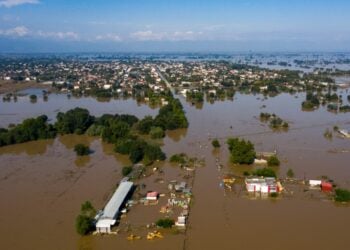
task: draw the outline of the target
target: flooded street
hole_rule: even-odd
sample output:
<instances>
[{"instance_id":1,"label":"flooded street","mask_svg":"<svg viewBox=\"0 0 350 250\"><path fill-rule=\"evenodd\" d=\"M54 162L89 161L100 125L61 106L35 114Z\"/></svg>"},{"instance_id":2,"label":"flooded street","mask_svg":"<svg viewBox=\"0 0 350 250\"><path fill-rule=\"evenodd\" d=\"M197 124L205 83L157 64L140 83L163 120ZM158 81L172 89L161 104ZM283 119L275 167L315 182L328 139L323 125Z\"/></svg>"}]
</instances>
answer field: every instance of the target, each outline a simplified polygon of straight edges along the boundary
<instances>
[{"instance_id":1,"label":"flooded street","mask_svg":"<svg viewBox=\"0 0 350 250\"><path fill-rule=\"evenodd\" d=\"M261 200L252 200L244 195L244 187L228 192L219 186L224 173L242 173L251 167L234 167L229 162L229 154L225 142L228 137L240 137L251 140L255 145L257 151L276 151L283 164L277 170L279 176L285 176L288 169L292 168L298 178L317 178L327 176L343 188L350 188L350 140L343 139L334 132L331 140L323 136L325 129L332 129L335 125L346 129L350 129L350 115L345 113L334 114L321 107L313 112L301 111L301 103L305 98L304 94L293 95L285 94L264 100L263 96L236 94L233 101L205 103L200 110L182 100L190 124L188 129L168 132L162 148L169 158L172 154L185 152L190 156L205 160L205 166L197 169L193 188L194 200L189 219L189 226L185 234L165 234L165 239L150 242L145 240L130 242L122 235L79 237L75 231L74 224L82 202L89 199L98 210L103 207L122 177L121 168L129 163L126 157L115 154L112 145L104 144L97 138L72 135L59 137L54 140L37 141L0 148L0 195L3 201L0 207L1 239L1 249L194 249L303 249L347 249L350 220L350 207L337 205L330 201L306 199L302 196ZM20 97L17 103L0 103L0 127L19 122L26 118L45 114L54 119L58 111L65 111L78 106L89 109L92 115L98 116L104 113L126 113L138 116L155 115L158 111L143 104L139 106L135 100L112 100L108 102L97 102L94 98L67 99L66 95L51 94L47 103L40 99L32 105L27 97ZM289 130L285 132L275 132L259 120L260 112L274 113L289 122ZM159 213L148 212L142 208L137 207L130 212L130 217L144 224L148 223L147 216L162 217ZM72 148L79 142L89 144L93 151L91 155L77 158ZM168 181L181 175L167 161L158 165L165 170L162 178ZM212 150L211 138L220 138L221 150ZM216 157L224 165L221 170L216 167ZM157 175L145 181L150 188Z\"/></svg>"}]
</instances>

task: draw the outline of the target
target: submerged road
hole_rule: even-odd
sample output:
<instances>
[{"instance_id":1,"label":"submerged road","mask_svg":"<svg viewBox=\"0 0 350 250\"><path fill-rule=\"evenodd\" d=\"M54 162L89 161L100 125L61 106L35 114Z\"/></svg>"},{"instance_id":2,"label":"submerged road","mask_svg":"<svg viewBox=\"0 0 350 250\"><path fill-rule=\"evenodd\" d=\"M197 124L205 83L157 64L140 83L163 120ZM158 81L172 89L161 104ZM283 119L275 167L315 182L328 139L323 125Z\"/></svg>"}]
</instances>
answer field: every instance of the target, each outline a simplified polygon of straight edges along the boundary
<instances>
[{"instance_id":1,"label":"submerged road","mask_svg":"<svg viewBox=\"0 0 350 250\"><path fill-rule=\"evenodd\" d=\"M156 66L157 72L162 80L164 81L167 87L168 88L169 88L173 95L175 95L175 91L174 89L169 82L164 76L161 72L158 66Z\"/></svg>"}]
</instances>

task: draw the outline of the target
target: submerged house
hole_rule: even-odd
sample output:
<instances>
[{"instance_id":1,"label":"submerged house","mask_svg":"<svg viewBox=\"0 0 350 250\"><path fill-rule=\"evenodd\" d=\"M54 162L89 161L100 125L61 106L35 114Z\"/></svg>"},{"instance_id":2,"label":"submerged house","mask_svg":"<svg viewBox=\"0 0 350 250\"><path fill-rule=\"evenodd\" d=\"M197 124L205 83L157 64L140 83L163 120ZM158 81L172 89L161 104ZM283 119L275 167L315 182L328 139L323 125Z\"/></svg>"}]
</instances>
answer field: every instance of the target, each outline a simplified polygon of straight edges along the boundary
<instances>
[{"instance_id":1,"label":"submerged house","mask_svg":"<svg viewBox=\"0 0 350 250\"><path fill-rule=\"evenodd\" d=\"M180 215L175 223L176 226L181 227L185 227L186 225L186 216L182 215Z\"/></svg>"},{"instance_id":2,"label":"submerged house","mask_svg":"<svg viewBox=\"0 0 350 250\"><path fill-rule=\"evenodd\" d=\"M152 201L156 201L158 200L158 196L159 196L158 192L154 192L154 191L152 192L148 192L146 196L146 200Z\"/></svg>"},{"instance_id":3,"label":"submerged house","mask_svg":"<svg viewBox=\"0 0 350 250\"><path fill-rule=\"evenodd\" d=\"M342 129L337 131L346 138L350 138L350 132L349 134L348 130Z\"/></svg>"},{"instance_id":4,"label":"submerged house","mask_svg":"<svg viewBox=\"0 0 350 250\"><path fill-rule=\"evenodd\" d=\"M101 233L110 233L111 231L111 227L115 224L120 211L125 202L125 201L133 186L133 182L126 181L122 181L113 195L103 210L98 216L96 224L96 232Z\"/></svg>"},{"instance_id":5,"label":"submerged house","mask_svg":"<svg viewBox=\"0 0 350 250\"><path fill-rule=\"evenodd\" d=\"M254 192L267 193L265 194L280 192L282 188L282 187L279 182L276 182L276 179L273 177L255 177L253 178L246 178L245 180L246 188L248 192Z\"/></svg>"}]
</instances>

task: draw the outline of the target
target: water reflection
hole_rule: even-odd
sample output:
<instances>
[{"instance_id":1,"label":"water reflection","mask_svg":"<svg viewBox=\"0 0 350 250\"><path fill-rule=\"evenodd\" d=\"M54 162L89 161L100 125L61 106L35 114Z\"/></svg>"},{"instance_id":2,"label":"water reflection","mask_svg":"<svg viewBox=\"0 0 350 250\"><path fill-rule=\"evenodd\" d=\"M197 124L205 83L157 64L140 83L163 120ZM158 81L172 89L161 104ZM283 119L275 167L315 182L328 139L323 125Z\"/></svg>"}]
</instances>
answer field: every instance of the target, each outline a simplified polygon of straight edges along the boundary
<instances>
[{"instance_id":1,"label":"water reflection","mask_svg":"<svg viewBox=\"0 0 350 250\"><path fill-rule=\"evenodd\" d=\"M88 156L77 156L76 160L75 161L75 165L78 167L83 167L87 165L90 161L91 159L90 155L86 155Z\"/></svg>"},{"instance_id":2,"label":"water reflection","mask_svg":"<svg viewBox=\"0 0 350 250\"><path fill-rule=\"evenodd\" d=\"M171 139L175 142L179 142L182 138L186 137L188 129L177 129L179 130L167 131L166 133L167 137Z\"/></svg>"},{"instance_id":3,"label":"water reflection","mask_svg":"<svg viewBox=\"0 0 350 250\"><path fill-rule=\"evenodd\" d=\"M53 123L56 118L56 111L65 112L76 107L88 109L92 115L99 116L106 113L113 114L129 114L137 116L138 118L142 118L146 115L156 116L160 105L152 105L142 102L137 102L131 98L96 98L88 96L82 96L78 97L65 94L64 93L50 94L42 94L42 90L34 89L29 89L17 93L17 103L13 97L9 98L5 95L0 95L0 97L3 101L1 105L1 111L0 127L6 127L11 123L17 124L21 122L25 119L34 117L46 114ZM32 103L28 95L33 94L38 96L36 103ZM7 115L9 114L16 114L15 116ZM3 114L4 110L7 112Z\"/></svg>"},{"instance_id":4,"label":"water reflection","mask_svg":"<svg viewBox=\"0 0 350 250\"><path fill-rule=\"evenodd\" d=\"M31 156L38 155L42 155L46 153L49 147L53 146L54 140L52 139L48 140L41 140L24 143L2 147L0 149L0 155L4 154L8 154L19 155L23 153L24 153Z\"/></svg>"},{"instance_id":5,"label":"water reflection","mask_svg":"<svg viewBox=\"0 0 350 250\"><path fill-rule=\"evenodd\" d=\"M82 135L70 134L71 135L67 135L59 136L58 138L59 142L64 145L67 149L73 149L75 145L79 144L83 144L89 146L90 148L91 143L96 140L97 140L97 137L91 137L86 135Z\"/></svg>"},{"instance_id":6,"label":"water reflection","mask_svg":"<svg viewBox=\"0 0 350 250\"><path fill-rule=\"evenodd\" d=\"M119 162L124 166L128 165L132 164L131 163L128 156L127 155L123 155L115 152L114 149L114 144L110 144L102 142L101 144L102 148L102 150L105 155L112 156Z\"/></svg>"}]
</instances>

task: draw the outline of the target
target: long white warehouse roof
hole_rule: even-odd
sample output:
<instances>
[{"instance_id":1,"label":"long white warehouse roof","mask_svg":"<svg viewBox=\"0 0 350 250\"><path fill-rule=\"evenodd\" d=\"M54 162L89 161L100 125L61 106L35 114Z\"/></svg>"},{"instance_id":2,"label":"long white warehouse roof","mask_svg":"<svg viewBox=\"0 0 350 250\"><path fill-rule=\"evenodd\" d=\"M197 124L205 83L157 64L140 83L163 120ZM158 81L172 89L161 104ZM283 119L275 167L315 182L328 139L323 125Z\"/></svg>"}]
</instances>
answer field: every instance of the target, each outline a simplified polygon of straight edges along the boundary
<instances>
[{"instance_id":1,"label":"long white warehouse roof","mask_svg":"<svg viewBox=\"0 0 350 250\"><path fill-rule=\"evenodd\" d=\"M120 208L131 189L133 185L133 182L125 181L121 182L119 186L105 207L103 211L103 213L102 217L104 218L115 219L120 209Z\"/></svg>"}]
</instances>

